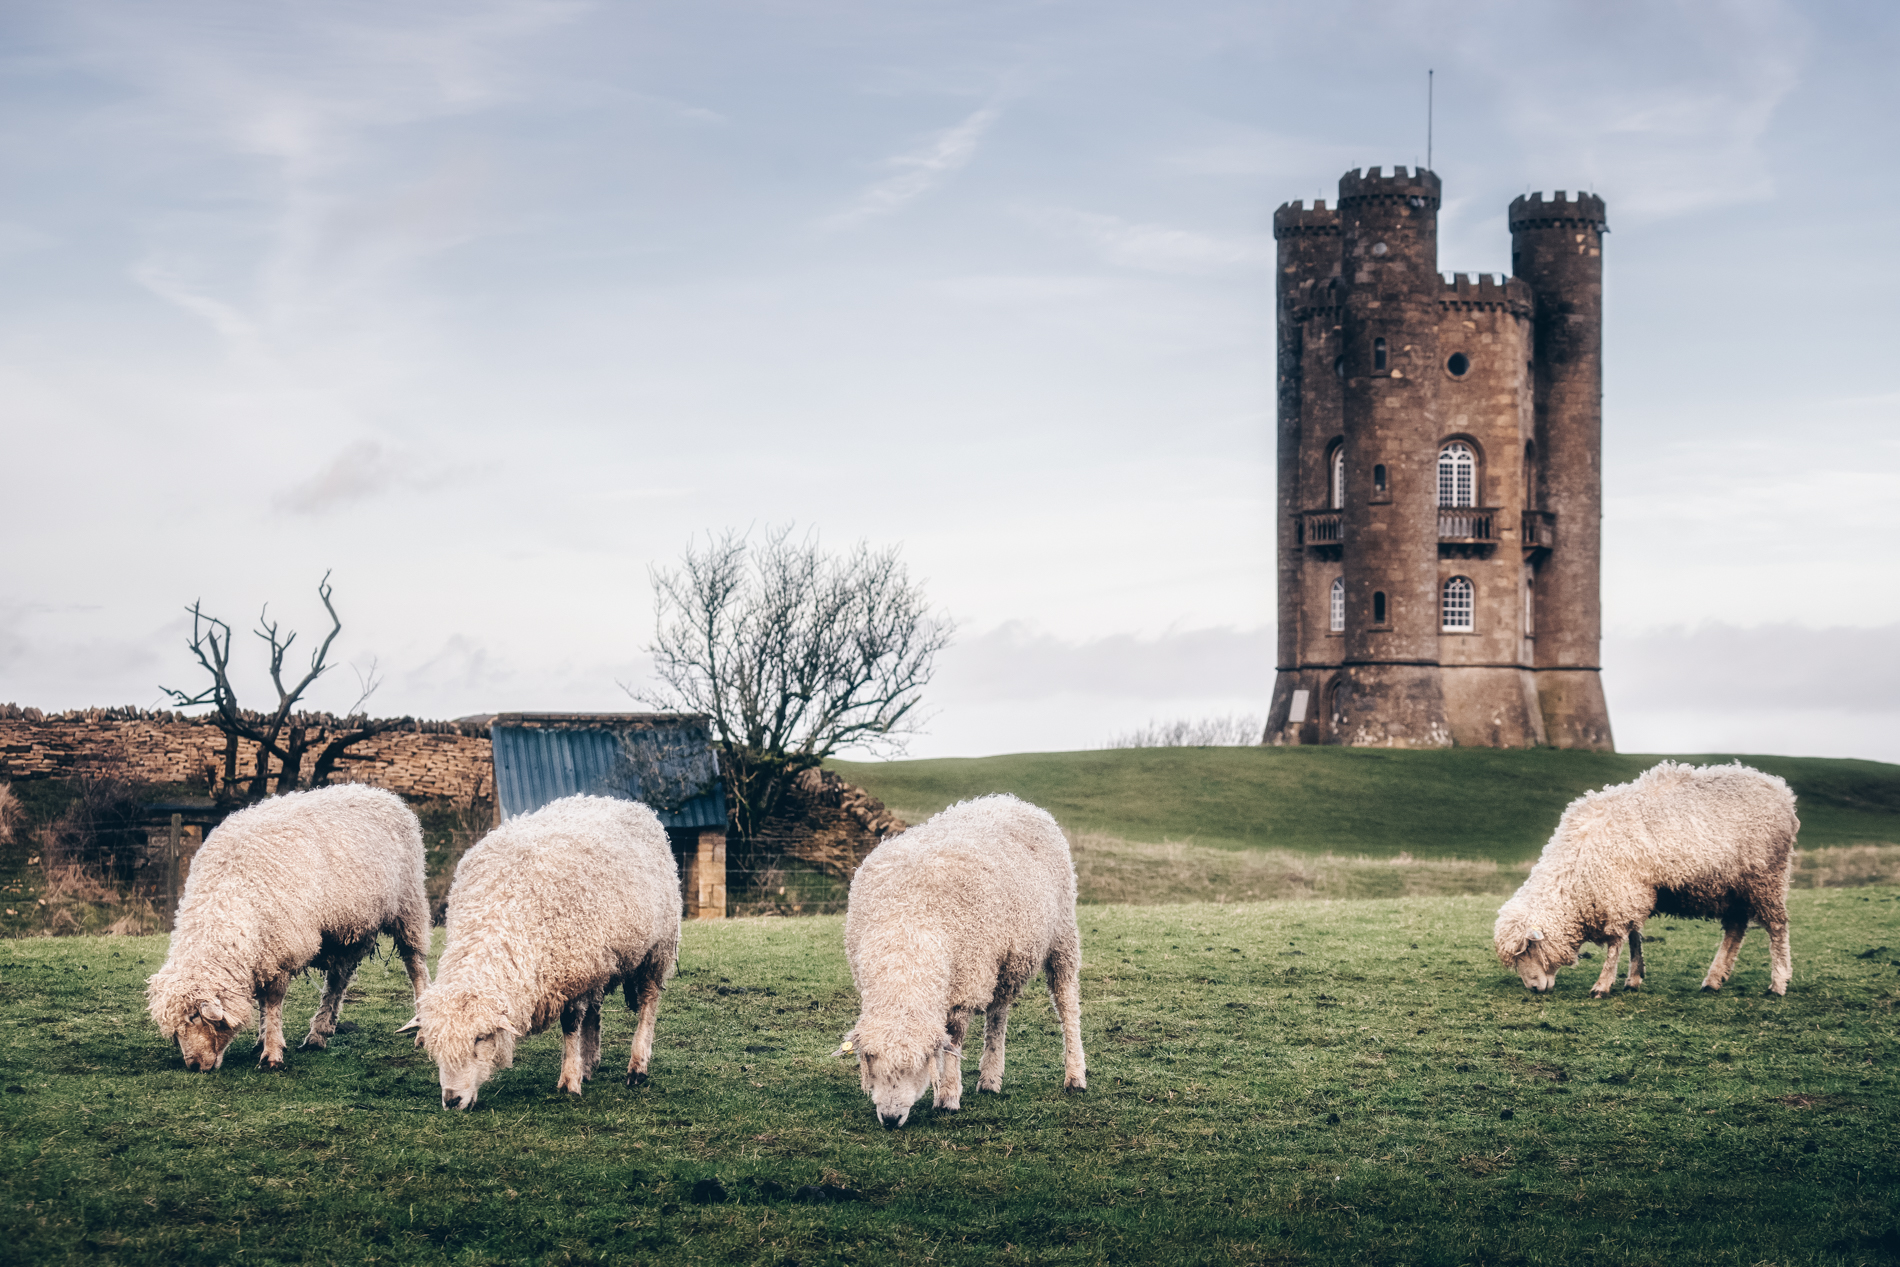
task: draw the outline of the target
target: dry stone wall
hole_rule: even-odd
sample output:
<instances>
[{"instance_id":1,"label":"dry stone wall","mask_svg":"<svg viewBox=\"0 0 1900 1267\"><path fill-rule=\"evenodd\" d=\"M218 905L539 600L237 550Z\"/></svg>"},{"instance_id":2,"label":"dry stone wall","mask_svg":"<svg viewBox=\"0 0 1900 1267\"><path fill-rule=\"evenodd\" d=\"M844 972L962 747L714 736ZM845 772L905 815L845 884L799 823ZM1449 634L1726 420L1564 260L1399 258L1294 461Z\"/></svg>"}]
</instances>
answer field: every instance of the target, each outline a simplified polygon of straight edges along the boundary
<instances>
[{"instance_id":1,"label":"dry stone wall","mask_svg":"<svg viewBox=\"0 0 1900 1267\"><path fill-rule=\"evenodd\" d=\"M129 708L89 709L51 715L9 704L0 706L0 781L69 778L112 771L141 782L211 787L223 771L225 737L213 724L177 713ZM491 747L485 722L407 722L403 728L378 734L354 746L339 765L333 781L370 784L407 796L441 798L464 804L494 799ZM315 754L334 733L335 726L318 724L307 731L306 779ZM244 778L254 769L257 744L240 740L237 771ZM282 764L272 757L270 767L274 774Z\"/></svg>"}]
</instances>

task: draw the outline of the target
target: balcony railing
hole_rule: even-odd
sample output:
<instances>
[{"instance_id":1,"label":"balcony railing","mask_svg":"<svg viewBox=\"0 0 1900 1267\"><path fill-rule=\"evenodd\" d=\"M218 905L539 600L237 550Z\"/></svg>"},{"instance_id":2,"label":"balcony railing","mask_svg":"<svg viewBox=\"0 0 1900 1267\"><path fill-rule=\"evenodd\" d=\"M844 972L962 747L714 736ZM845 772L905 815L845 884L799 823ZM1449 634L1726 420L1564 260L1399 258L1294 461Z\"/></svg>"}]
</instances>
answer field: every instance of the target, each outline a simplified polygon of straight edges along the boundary
<instances>
[{"instance_id":1,"label":"balcony railing","mask_svg":"<svg viewBox=\"0 0 1900 1267\"><path fill-rule=\"evenodd\" d=\"M1441 507L1438 511L1438 537L1441 542L1480 544L1495 544L1498 539L1495 532L1495 520L1498 513L1497 508Z\"/></svg>"},{"instance_id":2,"label":"balcony railing","mask_svg":"<svg viewBox=\"0 0 1900 1267\"><path fill-rule=\"evenodd\" d=\"M1343 512L1337 509L1308 510L1301 516L1301 544L1309 546L1328 546L1339 545L1343 540Z\"/></svg>"},{"instance_id":3,"label":"balcony railing","mask_svg":"<svg viewBox=\"0 0 1900 1267\"><path fill-rule=\"evenodd\" d=\"M1522 543L1525 550L1542 549L1554 549L1556 528L1554 512L1534 510L1522 511Z\"/></svg>"}]
</instances>

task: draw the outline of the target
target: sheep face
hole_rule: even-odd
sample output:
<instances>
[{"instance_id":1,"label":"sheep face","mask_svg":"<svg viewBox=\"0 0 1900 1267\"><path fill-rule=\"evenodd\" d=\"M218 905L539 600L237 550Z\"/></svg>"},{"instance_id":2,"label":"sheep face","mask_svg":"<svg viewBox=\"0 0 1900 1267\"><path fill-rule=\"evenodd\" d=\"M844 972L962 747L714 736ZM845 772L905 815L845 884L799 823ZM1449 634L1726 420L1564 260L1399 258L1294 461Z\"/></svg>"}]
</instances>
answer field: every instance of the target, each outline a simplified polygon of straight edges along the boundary
<instances>
[{"instance_id":1,"label":"sheep face","mask_svg":"<svg viewBox=\"0 0 1900 1267\"><path fill-rule=\"evenodd\" d=\"M219 1068L231 1043L238 1031L238 1026L232 1023L215 1000L203 1002L179 1027L175 1035L187 1070L209 1072Z\"/></svg>"},{"instance_id":2,"label":"sheep face","mask_svg":"<svg viewBox=\"0 0 1900 1267\"><path fill-rule=\"evenodd\" d=\"M1501 938L1498 943L1499 957L1517 972L1526 987L1535 993L1546 993L1554 989L1558 968L1576 963L1575 950L1561 945L1538 929L1529 929L1518 938L1508 940Z\"/></svg>"},{"instance_id":3,"label":"sheep face","mask_svg":"<svg viewBox=\"0 0 1900 1267\"><path fill-rule=\"evenodd\" d=\"M443 1108L467 1110L476 1102L480 1087L497 1072L512 1065L516 1035L504 1026L477 1035L471 1040L441 1044L424 1043L438 1062Z\"/></svg>"},{"instance_id":4,"label":"sheep face","mask_svg":"<svg viewBox=\"0 0 1900 1267\"><path fill-rule=\"evenodd\" d=\"M913 1107L932 1080L937 1052L934 1048L895 1041L876 1042L867 1050L857 1030L845 1037L839 1053L855 1055L859 1066L861 1089L871 1097L878 1120L888 1129L900 1128L906 1123Z\"/></svg>"}]
</instances>

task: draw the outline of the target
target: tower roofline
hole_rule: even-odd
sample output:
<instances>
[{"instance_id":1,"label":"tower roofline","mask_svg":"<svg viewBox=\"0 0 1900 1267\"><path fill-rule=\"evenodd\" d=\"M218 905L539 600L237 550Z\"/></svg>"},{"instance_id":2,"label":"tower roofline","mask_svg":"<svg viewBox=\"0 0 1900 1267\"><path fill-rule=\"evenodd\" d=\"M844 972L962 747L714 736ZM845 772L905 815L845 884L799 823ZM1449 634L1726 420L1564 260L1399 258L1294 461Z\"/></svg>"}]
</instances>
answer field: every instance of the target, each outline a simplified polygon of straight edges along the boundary
<instances>
[{"instance_id":1,"label":"tower roofline","mask_svg":"<svg viewBox=\"0 0 1900 1267\"><path fill-rule=\"evenodd\" d=\"M1413 168L1411 175L1403 165L1392 168L1389 174L1381 174L1385 170L1377 166L1367 169L1355 169L1342 175L1339 184L1339 201L1342 206L1347 203L1374 200L1423 198L1434 211L1439 207L1441 195L1441 181L1436 174L1422 167Z\"/></svg>"},{"instance_id":2,"label":"tower roofline","mask_svg":"<svg viewBox=\"0 0 1900 1267\"><path fill-rule=\"evenodd\" d=\"M1573 198L1567 196L1566 191L1560 190L1548 200L1541 191L1513 199L1509 207L1508 220L1510 230L1514 232L1522 228L1584 223L1600 229L1606 228L1606 204L1600 195L1578 191Z\"/></svg>"},{"instance_id":3,"label":"tower roofline","mask_svg":"<svg viewBox=\"0 0 1900 1267\"><path fill-rule=\"evenodd\" d=\"M1316 199L1312 207L1307 209L1301 201L1288 202L1276 209L1273 219L1273 231L1276 239L1287 236L1305 234L1337 234L1340 230L1338 209L1328 209L1324 199Z\"/></svg>"}]
</instances>

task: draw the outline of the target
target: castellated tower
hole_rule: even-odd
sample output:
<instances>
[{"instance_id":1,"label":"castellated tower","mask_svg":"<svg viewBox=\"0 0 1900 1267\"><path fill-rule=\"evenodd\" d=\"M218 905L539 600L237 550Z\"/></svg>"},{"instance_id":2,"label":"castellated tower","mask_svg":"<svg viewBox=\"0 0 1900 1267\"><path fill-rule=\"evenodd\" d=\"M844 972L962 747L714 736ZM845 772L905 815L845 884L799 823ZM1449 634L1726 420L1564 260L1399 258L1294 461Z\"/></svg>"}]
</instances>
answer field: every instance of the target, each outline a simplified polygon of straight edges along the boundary
<instances>
[{"instance_id":1,"label":"castellated tower","mask_svg":"<svg viewBox=\"0 0 1900 1267\"><path fill-rule=\"evenodd\" d=\"M1441 181L1429 170L1375 169L1343 175L1335 208L1290 203L1278 209L1278 672L1265 738L1271 744L1612 748L1600 673L1601 246L1605 204L1594 195L1519 198L1509 208L1515 277L1440 277L1435 232Z\"/></svg>"}]
</instances>

